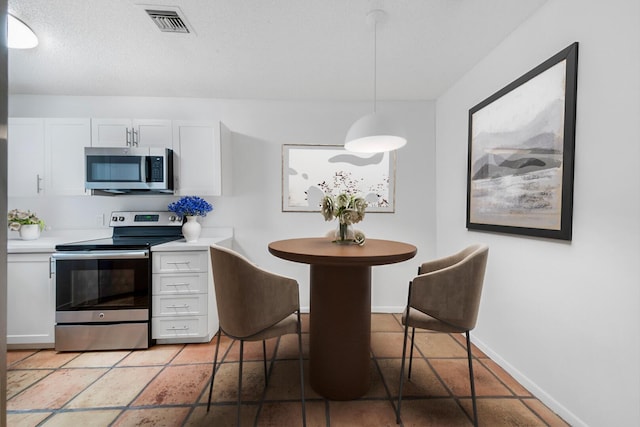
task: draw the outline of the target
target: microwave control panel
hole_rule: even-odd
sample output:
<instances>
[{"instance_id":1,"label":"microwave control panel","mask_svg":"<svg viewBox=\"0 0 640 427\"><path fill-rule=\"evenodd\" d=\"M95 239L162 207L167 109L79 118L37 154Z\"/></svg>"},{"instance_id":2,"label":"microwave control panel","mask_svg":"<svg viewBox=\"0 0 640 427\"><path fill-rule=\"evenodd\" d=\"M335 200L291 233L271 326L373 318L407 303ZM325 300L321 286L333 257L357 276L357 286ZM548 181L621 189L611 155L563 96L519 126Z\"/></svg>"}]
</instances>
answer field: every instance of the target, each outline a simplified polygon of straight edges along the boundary
<instances>
[{"instance_id":1,"label":"microwave control panel","mask_svg":"<svg viewBox=\"0 0 640 427\"><path fill-rule=\"evenodd\" d=\"M149 175L148 182L164 182L164 158L160 156L148 156L149 168Z\"/></svg>"}]
</instances>

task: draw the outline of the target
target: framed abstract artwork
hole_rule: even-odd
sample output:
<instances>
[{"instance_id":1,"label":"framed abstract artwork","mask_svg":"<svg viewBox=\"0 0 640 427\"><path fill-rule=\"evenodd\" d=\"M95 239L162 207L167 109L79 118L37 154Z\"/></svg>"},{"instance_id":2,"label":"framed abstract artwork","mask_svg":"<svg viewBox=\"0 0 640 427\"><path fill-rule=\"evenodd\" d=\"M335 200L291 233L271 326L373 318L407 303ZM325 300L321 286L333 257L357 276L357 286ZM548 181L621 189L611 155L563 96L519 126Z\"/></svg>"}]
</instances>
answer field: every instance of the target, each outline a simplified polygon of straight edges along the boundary
<instances>
[{"instance_id":1,"label":"framed abstract artwork","mask_svg":"<svg viewBox=\"0 0 640 427\"><path fill-rule=\"evenodd\" d=\"M467 196L467 208L466 225L468 229L499 232L567 240L572 238L573 189L578 47L577 41L469 110Z\"/></svg>"},{"instance_id":2,"label":"framed abstract artwork","mask_svg":"<svg viewBox=\"0 0 640 427\"><path fill-rule=\"evenodd\" d=\"M307 145L285 144L282 148L282 210L296 212L319 212L322 198L327 194L349 193L363 197L368 202L367 212L394 212L395 184L395 152L375 153L370 154L348 152L340 145Z\"/></svg>"}]
</instances>

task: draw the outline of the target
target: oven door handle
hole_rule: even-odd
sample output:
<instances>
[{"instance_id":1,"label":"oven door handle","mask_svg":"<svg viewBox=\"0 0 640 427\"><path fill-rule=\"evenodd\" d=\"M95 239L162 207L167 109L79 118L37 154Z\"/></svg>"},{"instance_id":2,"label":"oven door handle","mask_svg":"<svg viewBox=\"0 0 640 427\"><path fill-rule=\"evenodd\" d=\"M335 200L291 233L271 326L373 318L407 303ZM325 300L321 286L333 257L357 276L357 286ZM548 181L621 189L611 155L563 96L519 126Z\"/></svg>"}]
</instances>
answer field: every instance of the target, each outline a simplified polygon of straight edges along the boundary
<instances>
[{"instance_id":1,"label":"oven door handle","mask_svg":"<svg viewBox=\"0 0 640 427\"><path fill-rule=\"evenodd\" d=\"M112 251L106 250L104 251L71 252L57 252L52 254L53 260L88 260L119 259L145 259L149 258L149 250L123 251Z\"/></svg>"}]
</instances>

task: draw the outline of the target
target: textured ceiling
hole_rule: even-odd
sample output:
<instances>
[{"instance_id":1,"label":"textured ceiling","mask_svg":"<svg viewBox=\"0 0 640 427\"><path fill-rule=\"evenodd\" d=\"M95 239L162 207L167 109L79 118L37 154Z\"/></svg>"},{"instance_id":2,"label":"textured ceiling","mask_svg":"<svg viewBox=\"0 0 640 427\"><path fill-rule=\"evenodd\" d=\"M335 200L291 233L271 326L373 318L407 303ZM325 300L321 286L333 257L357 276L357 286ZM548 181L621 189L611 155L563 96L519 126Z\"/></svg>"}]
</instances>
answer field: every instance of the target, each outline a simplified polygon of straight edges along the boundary
<instances>
[{"instance_id":1,"label":"textured ceiling","mask_svg":"<svg viewBox=\"0 0 640 427\"><path fill-rule=\"evenodd\" d=\"M9 0L9 11L30 25L40 39L39 47L31 50L11 50L9 54L9 93L15 94L170 96L186 97L315 100L367 100L373 97L373 27L367 23L366 14L377 7L386 11L388 19L377 26L377 99L398 100L420 100L436 98L486 55L547 0L183 0ZM159 32L140 4L179 6L195 34L170 34Z\"/></svg>"}]
</instances>

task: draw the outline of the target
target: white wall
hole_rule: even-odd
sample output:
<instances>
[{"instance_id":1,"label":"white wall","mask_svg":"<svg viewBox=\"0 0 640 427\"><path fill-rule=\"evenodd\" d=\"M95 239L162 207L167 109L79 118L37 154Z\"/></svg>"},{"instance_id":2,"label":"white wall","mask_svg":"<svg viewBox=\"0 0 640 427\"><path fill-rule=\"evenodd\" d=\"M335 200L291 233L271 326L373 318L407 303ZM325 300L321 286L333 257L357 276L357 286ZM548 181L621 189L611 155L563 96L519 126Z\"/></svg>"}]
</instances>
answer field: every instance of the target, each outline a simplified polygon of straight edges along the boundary
<instances>
[{"instance_id":1,"label":"white wall","mask_svg":"<svg viewBox=\"0 0 640 427\"><path fill-rule=\"evenodd\" d=\"M295 277L301 284L302 306L308 306L308 266L278 259L268 253L267 246L272 240L308 236L319 236L336 227L335 223L326 223L320 213L285 213L281 212L281 144L342 144L348 128L353 121L370 110L370 103L251 101L214 100L182 98L15 96L9 97L9 117L120 117L189 120L221 120L232 132L232 195L207 198L215 207L203 222L204 227L229 226L234 227L236 248L265 268ZM378 109L393 114L407 126L409 144L397 152L396 213L367 213L364 222L358 224L368 237L406 241L418 246L418 256L414 260L394 265L374 267L372 301L375 310L400 312L406 302L406 288L420 261L434 257L435 251L435 102L409 102L379 103ZM67 197L57 201L50 198L9 199L9 208L33 209L56 229L95 227L97 216L119 209L166 209L167 204L177 198L161 196L94 197Z\"/></svg>"},{"instance_id":2,"label":"white wall","mask_svg":"<svg viewBox=\"0 0 640 427\"><path fill-rule=\"evenodd\" d=\"M586 2L578 0L551 0L436 101L437 253L447 254L470 242L481 241L490 244L490 254L480 315L474 339L496 360L573 425L608 426L640 426L640 316L639 270L640 168L639 130L640 116L640 9L638 0L618 0L606 2ZM467 231L465 227L468 109L575 41L579 42L578 88L573 235L571 242Z\"/></svg>"}]
</instances>

